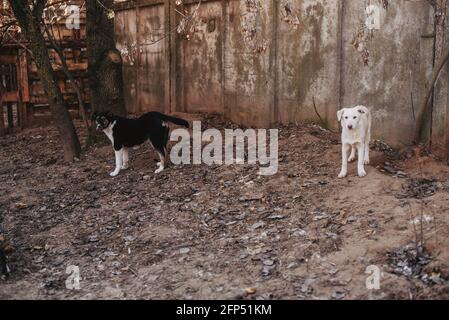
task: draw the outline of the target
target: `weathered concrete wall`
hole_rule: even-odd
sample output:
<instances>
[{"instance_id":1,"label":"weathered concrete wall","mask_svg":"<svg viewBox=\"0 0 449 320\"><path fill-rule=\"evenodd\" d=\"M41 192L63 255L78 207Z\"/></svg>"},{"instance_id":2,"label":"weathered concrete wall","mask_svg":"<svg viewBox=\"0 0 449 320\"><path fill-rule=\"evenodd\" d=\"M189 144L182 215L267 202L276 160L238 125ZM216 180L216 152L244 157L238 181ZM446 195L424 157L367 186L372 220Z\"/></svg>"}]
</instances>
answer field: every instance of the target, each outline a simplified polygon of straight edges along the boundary
<instances>
[{"instance_id":1,"label":"weathered concrete wall","mask_svg":"<svg viewBox=\"0 0 449 320\"><path fill-rule=\"evenodd\" d=\"M422 37L422 36L433 32L434 27L432 7L425 1L412 1L401 0L391 1L387 9L381 8L381 24L379 30L374 30L372 37L365 45L369 53L369 62L367 66L360 62L361 54L350 45L355 33L359 27L361 19L365 17L364 13L366 6L363 2L355 0L346 1L343 16L343 75L343 105L364 104L373 109L374 129L374 137L389 141L397 147L411 143L414 137L414 120L412 106L412 93L416 111L423 98L426 81L432 70L433 60L433 41Z\"/></svg>"},{"instance_id":2,"label":"weathered concrete wall","mask_svg":"<svg viewBox=\"0 0 449 320\"><path fill-rule=\"evenodd\" d=\"M165 32L165 24L164 5L145 7L139 9L139 15L138 24L140 53L138 56L137 71L139 96L137 100L138 110L143 111L150 109L156 111L164 111L165 95L165 74L168 63L166 60L166 41L158 41L164 38Z\"/></svg>"},{"instance_id":3,"label":"weathered concrete wall","mask_svg":"<svg viewBox=\"0 0 449 320\"><path fill-rule=\"evenodd\" d=\"M137 35L136 14L135 10L118 11L115 18L115 32L117 49L123 52L131 50L131 45L137 42ZM138 111L137 104L137 77L136 62L131 59L124 59L123 69L124 85L124 91L127 111L133 113Z\"/></svg>"},{"instance_id":4,"label":"weathered concrete wall","mask_svg":"<svg viewBox=\"0 0 449 320\"><path fill-rule=\"evenodd\" d=\"M129 111L136 112L155 110L195 112L205 111L222 113L235 122L247 125L265 127L279 123L318 121L317 111L330 128L338 128L336 113L340 107L364 104L373 109L374 119L374 137L384 140L397 147L412 143L414 129L414 113L422 102L426 81L433 68L435 39L429 35L434 33L434 10L428 1L412 1L402 0L388 1L388 7L381 6L384 1L334 0L249 0L203 0L198 12L199 22L189 40L173 31L180 17L174 10L192 12L197 6L197 0L185 0L181 7L167 0L144 0L131 2L139 5L122 6L117 15L116 30L119 47L130 41L140 41L150 34L170 34L167 40L150 45L140 45L138 65L125 64L125 83L129 96ZM441 80L436 91L433 118L429 118L427 131L439 148L448 149L449 124L447 82ZM379 28L371 30L362 27L367 18L366 7L373 4L380 8Z\"/></svg>"},{"instance_id":5,"label":"weathered concrete wall","mask_svg":"<svg viewBox=\"0 0 449 320\"><path fill-rule=\"evenodd\" d=\"M185 107L183 111L190 112L224 112L223 99L223 88L222 84L223 74L222 62L223 40L222 6L221 1L203 3L197 10L201 20L197 27L196 31L188 41L183 41L182 56L182 65L184 76L183 87L184 99L183 103ZM191 14L196 8L198 4L194 3L184 7Z\"/></svg>"},{"instance_id":6,"label":"weathered concrete wall","mask_svg":"<svg viewBox=\"0 0 449 320\"><path fill-rule=\"evenodd\" d=\"M449 80L449 65L447 65L443 68L435 88L432 113L430 118L426 119L431 126L426 126L427 134L431 137L432 151L441 157L449 161ZM447 31L449 28L449 21L446 19L437 19L436 24L437 26L435 52L435 60L438 61L441 57L442 53L447 45L449 44L449 35ZM446 10L446 8L437 8L437 14Z\"/></svg>"},{"instance_id":7,"label":"weathered concrete wall","mask_svg":"<svg viewBox=\"0 0 449 320\"><path fill-rule=\"evenodd\" d=\"M330 124L335 124L336 113L339 105L339 38L339 1L300 0L291 2L291 17L298 17L297 25L288 23L284 20L288 17L288 9L280 7L280 15L285 18L280 20L278 49L279 53L279 119L282 123L316 121L317 117L313 105L314 99L320 116Z\"/></svg>"},{"instance_id":8,"label":"weathered concrete wall","mask_svg":"<svg viewBox=\"0 0 449 320\"><path fill-rule=\"evenodd\" d=\"M141 6L124 7L127 10L118 10L116 14L115 23L115 29L117 48L121 51L124 58L124 80L125 96L128 112L133 113L138 113L150 110L157 111L164 111L166 95L166 71L168 64L166 52L167 48L167 41L165 41L166 27L164 4L159 2L154 2L153 6L145 3Z\"/></svg>"},{"instance_id":9,"label":"weathered concrete wall","mask_svg":"<svg viewBox=\"0 0 449 320\"><path fill-rule=\"evenodd\" d=\"M273 9L273 1L260 1L260 7L254 7L244 1L226 1L225 20L227 33L225 41L224 67L225 77L225 108L227 117L236 122L252 126L267 126L271 123L274 101L274 84L275 78L274 61L273 42L273 17L271 13Z\"/></svg>"}]
</instances>

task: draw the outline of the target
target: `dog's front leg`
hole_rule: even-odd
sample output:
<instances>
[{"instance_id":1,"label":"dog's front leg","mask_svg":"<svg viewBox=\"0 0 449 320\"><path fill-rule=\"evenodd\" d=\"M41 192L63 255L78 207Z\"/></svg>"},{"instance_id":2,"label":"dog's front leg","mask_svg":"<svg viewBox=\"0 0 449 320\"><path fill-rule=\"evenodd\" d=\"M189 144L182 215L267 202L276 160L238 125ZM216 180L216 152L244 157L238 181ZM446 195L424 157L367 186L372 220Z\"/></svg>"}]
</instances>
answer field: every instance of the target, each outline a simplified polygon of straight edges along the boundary
<instances>
[{"instance_id":1,"label":"dog's front leg","mask_svg":"<svg viewBox=\"0 0 449 320\"><path fill-rule=\"evenodd\" d=\"M119 174L121 169L123 165L123 149L122 149L118 151L115 151L116 167L114 171L114 172L111 173L110 176L114 177L118 175Z\"/></svg>"},{"instance_id":2,"label":"dog's front leg","mask_svg":"<svg viewBox=\"0 0 449 320\"><path fill-rule=\"evenodd\" d=\"M343 143L342 148L342 168L341 172L338 177L340 178L344 178L347 176L348 168L348 154L351 147L349 144L347 144Z\"/></svg>"},{"instance_id":3,"label":"dog's front leg","mask_svg":"<svg viewBox=\"0 0 449 320\"><path fill-rule=\"evenodd\" d=\"M367 174L364 168L365 160L365 145L361 143L358 143L357 145L358 157L358 173L359 177L365 177Z\"/></svg>"}]
</instances>

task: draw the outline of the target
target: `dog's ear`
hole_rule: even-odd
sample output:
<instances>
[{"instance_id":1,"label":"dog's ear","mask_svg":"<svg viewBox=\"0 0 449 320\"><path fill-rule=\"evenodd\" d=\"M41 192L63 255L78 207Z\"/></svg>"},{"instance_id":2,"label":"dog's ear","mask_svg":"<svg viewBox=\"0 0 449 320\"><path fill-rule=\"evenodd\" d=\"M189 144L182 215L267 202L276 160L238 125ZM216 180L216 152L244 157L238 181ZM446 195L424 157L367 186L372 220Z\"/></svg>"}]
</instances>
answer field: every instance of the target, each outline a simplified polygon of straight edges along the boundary
<instances>
[{"instance_id":1,"label":"dog's ear","mask_svg":"<svg viewBox=\"0 0 449 320\"><path fill-rule=\"evenodd\" d=\"M363 106L359 106L357 109L357 110L360 114L364 115L369 113L369 109L368 108Z\"/></svg>"},{"instance_id":2,"label":"dog's ear","mask_svg":"<svg viewBox=\"0 0 449 320\"><path fill-rule=\"evenodd\" d=\"M341 109L343 110L339 110L337 113L337 117L339 122L341 122L344 115L344 113L346 109Z\"/></svg>"},{"instance_id":3,"label":"dog's ear","mask_svg":"<svg viewBox=\"0 0 449 320\"><path fill-rule=\"evenodd\" d=\"M107 117L111 119L115 118L114 117L114 115L111 111L107 111L106 114Z\"/></svg>"}]
</instances>

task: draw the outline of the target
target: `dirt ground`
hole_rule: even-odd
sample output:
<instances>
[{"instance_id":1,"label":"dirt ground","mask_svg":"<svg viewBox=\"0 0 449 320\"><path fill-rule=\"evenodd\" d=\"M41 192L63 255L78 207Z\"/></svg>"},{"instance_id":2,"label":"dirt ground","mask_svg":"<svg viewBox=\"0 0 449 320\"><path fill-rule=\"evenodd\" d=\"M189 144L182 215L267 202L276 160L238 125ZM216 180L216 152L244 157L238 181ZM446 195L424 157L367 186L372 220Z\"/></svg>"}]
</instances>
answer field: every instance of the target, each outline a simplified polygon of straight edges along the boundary
<instances>
[{"instance_id":1,"label":"dirt ground","mask_svg":"<svg viewBox=\"0 0 449 320\"><path fill-rule=\"evenodd\" d=\"M349 178L338 181L340 150L338 135L315 126L290 126L280 128L280 165L278 174L270 177L258 176L258 166L171 166L160 175L154 175L157 157L148 145L131 153L131 168L115 178L108 177L114 166L113 151L106 141L86 151L79 162L68 165L63 163L56 132L52 127L33 129L0 138L0 221L15 251L8 256L12 275L0 282L0 298L5 299L403 299L448 299L449 293L449 167L417 149L396 154L377 141L373 147L373 164L368 167L368 176L363 179L356 177L354 164ZM365 270L374 265L383 271L380 290L367 290ZM80 267L80 290L67 290L67 266ZM230 128L218 117L203 117L203 128ZM416 239L425 239L422 250L414 245Z\"/></svg>"}]
</instances>

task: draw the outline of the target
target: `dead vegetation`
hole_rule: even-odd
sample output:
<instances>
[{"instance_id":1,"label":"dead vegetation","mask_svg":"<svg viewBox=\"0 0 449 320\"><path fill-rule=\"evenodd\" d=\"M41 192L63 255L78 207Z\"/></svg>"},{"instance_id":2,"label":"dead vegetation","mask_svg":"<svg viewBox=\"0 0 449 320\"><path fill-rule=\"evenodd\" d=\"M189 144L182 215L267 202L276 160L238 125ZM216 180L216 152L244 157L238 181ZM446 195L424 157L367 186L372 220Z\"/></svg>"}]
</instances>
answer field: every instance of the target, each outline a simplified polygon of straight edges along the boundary
<instances>
[{"instance_id":1,"label":"dead vegetation","mask_svg":"<svg viewBox=\"0 0 449 320\"><path fill-rule=\"evenodd\" d=\"M147 146L131 153L132 168L114 179L107 175L114 163L111 147L106 144L87 150L80 162L64 165L55 142L58 134L52 127L30 130L0 139L0 212L5 233L15 250L8 256L12 275L0 284L0 298L46 298L91 299L96 298L147 299L181 298L186 299L233 298L256 299L368 299L375 298L416 299L449 297L448 189L449 169L431 158L418 156L405 160L390 159L382 152L375 151L367 179L356 178L354 169L349 179L337 180L340 159L338 136L317 126L287 126L280 129L280 172L272 177L257 176L258 168L250 166L171 166L162 175L154 176L155 157ZM372 265L380 266L384 273L379 291L367 291L365 269ZM66 289L66 269L70 266L79 266L81 278L79 292ZM202 127L229 128L235 126L221 121L219 117L205 117ZM387 162L406 176L381 172ZM422 255L416 257L417 234L423 237ZM427 205L421 213L419 194L424 194ZM397 193L406 193L407 197L397 199ZM425 163L421 172L416 160ZM417 217L411 217L409 203Z\"/></svg>"}]
</instances>

